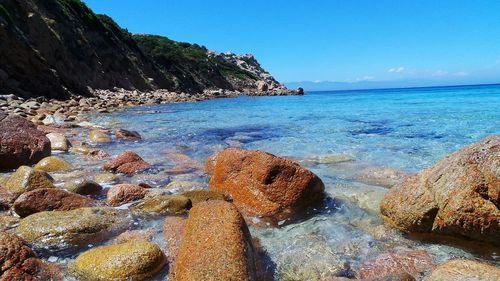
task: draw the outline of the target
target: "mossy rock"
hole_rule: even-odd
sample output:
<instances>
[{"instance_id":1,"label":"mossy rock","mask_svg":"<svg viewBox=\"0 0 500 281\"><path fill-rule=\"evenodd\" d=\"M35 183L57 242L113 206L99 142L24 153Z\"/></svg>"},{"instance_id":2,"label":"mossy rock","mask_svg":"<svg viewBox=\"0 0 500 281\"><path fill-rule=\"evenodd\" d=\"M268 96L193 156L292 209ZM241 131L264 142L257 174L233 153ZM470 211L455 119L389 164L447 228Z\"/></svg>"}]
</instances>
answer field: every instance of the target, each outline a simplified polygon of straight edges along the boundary
<instances>
[{"instance_id":1,"label":"mossy rock","mask_svg":"<svg viewBox=\"0 0 500 281\"><path fill-rule=\"evenodd\" d=\"M36 170L30 167L26 166L22 166L17 169L15 173L11 175L8 179L4 184L7 189L14 194L19 195L25 192L33 190L40 188L55 188L52 177L45 172Z\"/></svg>"},{"instance_id":2,"label":"mossy rock","mask_svg":"<svg viewBox=\"0 0 500 281\"><path fill-rule=\"evenodd\" d=\"M86 280L143 280L152 277L162 270L166 262L166 258L158 246L152 243L140 240L133 240L133 241L121 244L99 247L87 251L80 255L76 259L70 266L71 273Z\"/></svg>"},{"instance_id":3,"label":"mossy rock","mask_svg":"<svg viewBox=\"0 0 500 281\"><path fill-rule=\"evenodd\" d=\"M151 214L176 214L183 213L190 209L192 205L190 199L184 196L172 195L158 195L151 197L147 198L143 201L136 205L132 208L134 212L140 213Z\"/></svg>"},{"instance_id":4,"label":"mossy rock","mask_svg":"<svg viewBox=\"0 0 500 281\"><path fill-rule=\"evenodd\" d=\"M181 195L190 199L193 205L197 204L198 203L207 201L212 200L225 200L225 198L223 194L219 192L211 190L194 190L190 191L184 192Z\"/></svg>"},{"instance_id":5,"label":"mossy rock","mask_svg":"<svg viewBox=\"0 0 500 281\"><path fill-rule=\"evenodd\" d=\"M36 170L47 172L61 172L70 170L73 166L61 158L54 156L50 156L45 158L44 158L37 163L34 167L35 171Z\"/></svg>"},{"instance_id":6,"label":"mossy rock","mask_svg":"<svg viewBox=\"0 0 500 281\"><path fill-rule=\"evenodd\" d=\"M117 183L119 182L119 178L116 174L110 173L99 173L94 176L94 181L101 184L108 183Z\"/></svg>"},{"instance_id":7,"label":"mossy rock","mask_svg":"<svg viewBox=\"0 0 500 281\"><path fill-rule=\"evenodd\" d=\"M64 250L85 245L89 243L99 242L107 238L111 233L122 229L128 225L127 211L108 208L88 207L67 211L46 211L33 214L21 220L16 230L16 234L20 236L27 242L36 248L47 248L51 249Z\"/></svg>"},{"instance_id":8,"label":"mossy rock","mask_svg":"<svg viewBox=\"0 0 500 281\"><path fill-rule=\"evenodd\" d=\"M65 183L64 188L65 189L71 192L73 192L82 195L98 195L102 191L103 187L97 183L93 181L85 179L78 179L70 181L69 181Z\"/></svg>"}]
</instances>

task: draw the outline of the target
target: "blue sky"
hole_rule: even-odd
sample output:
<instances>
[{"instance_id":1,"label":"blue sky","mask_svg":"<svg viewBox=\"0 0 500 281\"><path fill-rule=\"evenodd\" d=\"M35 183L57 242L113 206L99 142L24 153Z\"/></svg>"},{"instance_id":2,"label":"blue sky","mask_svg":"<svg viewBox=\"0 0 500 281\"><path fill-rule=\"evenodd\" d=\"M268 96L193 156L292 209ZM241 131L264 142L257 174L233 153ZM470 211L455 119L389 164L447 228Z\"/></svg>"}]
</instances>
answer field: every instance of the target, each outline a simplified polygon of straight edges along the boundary
<instances>
[{"instance_id":1,"label":"blue sky","mask_svg":"<svg viewBox=\"0 0 500 281\"><path fill-rule=\"evenodd\" d=\"M251 53L281 82L302 81L336 81L345 82L368 81L441 81L445 84L489 83L500 82L500 1L432 0L407 1L403 0L249 0L242 1L233 0L84 0L95 12L108 14L122 26L134 33L146 33L163 35L175 40L196 43L220 52Z\"/></svg>"}]
</instances>

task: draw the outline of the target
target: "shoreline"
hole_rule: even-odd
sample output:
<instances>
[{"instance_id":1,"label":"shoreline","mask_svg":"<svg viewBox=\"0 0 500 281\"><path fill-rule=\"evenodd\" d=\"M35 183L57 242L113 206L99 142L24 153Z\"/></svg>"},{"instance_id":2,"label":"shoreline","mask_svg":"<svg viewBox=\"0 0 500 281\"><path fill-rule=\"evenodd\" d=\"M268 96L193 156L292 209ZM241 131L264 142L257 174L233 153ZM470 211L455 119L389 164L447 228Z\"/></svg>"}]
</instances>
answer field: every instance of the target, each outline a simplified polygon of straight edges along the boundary
<instances>
[{"instance_id":1,"label":"shoreline","mask_svg":"<svg viewBox=\"0 0 500 281\"><path fill-rule=\"evenodd\" d=\"M128 90L120 88L116 88L112 90L91 90L92 96L83 96L75 95L66 100L50 99L42 97L25 99L14 95L0 95L0 110L4 112L25 118L37 125L52 125L56 123L60 125L65 123L77 121L85 121L87 120L81 119L82 115L90 112L101 113L108 113L134 106L189 102L196 102L214 99L225 98L232 98L242 96L280 96L303 95L303 92L297 90L254 92L244 92L221 89L216 89L206 90L202 93L195 93L193 94L173 92L163 89L143 92L136 90Z\"/></svg>"}]
</instances>

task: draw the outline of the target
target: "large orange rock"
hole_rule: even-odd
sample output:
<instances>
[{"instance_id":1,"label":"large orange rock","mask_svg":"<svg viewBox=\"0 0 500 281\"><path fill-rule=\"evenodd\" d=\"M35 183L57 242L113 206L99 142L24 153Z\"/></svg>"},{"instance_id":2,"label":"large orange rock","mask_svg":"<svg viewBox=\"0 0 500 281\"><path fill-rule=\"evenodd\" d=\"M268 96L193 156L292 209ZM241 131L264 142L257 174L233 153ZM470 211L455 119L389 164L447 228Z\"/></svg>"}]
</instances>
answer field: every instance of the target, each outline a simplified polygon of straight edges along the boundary
<instances>
[{"instance_id":1,"label":"large orange rock","mask_svg":"<svg viewBox=\"0 0 500 281\"><path fill-rule=\"evenodd\" d=\"M114 159L104 164L103 169L107 171L111 171L126 174L133 174L142 171L151 167L151 165L145 161L138 155L134 152L130 151L126 151L118 156Z\"/></svg>"},{"instance_id":2,"label":"large orange rock","mask_svg":"<svg viewBox=\"0 0 500 281\"><path fill-rule=\"evenodd\" d=\"M386 222L406 232L430 232L449 235L461 235L472 239L500 244L500 136L496 135L487 138L475 144L465 147L441 160L436 165L413 176L392 188L385 196L381 205L381 212Z\"/></svg>"},{"instance_id":3,"label":"large orange rock","mask_svg":"<svg viewBox=\"0 0 500 281\"><path fill-rule=\"evenodd\" d=\"M423 281L471 281L475 280L488 281L496 281L500 280L500 267L492 265L471 260L452 260L440 265L429 275Z\"/></svg>"},{"instance_id":4,"label":"large orange rock","mask_svg":"<svg viewBox=\"0 0 500 281\"><path fill-rule=\"evenodd\" d=\"M324 185L320 178L310 171L291 160L278 157L266 152L255 150L245 150L234 148L229 148L218 154L215 158L211 158L207 161L206 170L212 173L209 185L210 189L219 191L232 198L242 213L247 216L261 216L281 220L289 217L306 206L318 201L323 197Z\"/></svg>"},{"instance_id":5,"label":"large orange rock","mask_svg":"<svg viewBox=\"0 0 500 281\"><path fill-rule=\"evenodd\" d=\"M21 117L14 116L10 116L3 112L0 112L0 170L15 169L23 165L30 165L36 163L45 157L50 156L51 152L51 145L49 140L44 133L38 130L34 124Z\"/></svg>"},{"instance_id":6,"label":"large orange rock","mask_svg":"<svg viewBox=\"0 0 500 281\"><path fill-rule=\"evenodd\" d=\"M175 260L175 271L172 277L177 281L205 281L256 280L254 253L250 234L243 218L233 204L223 201L215 200L200 203L194 206L191 210L185 227L184 234L178 254Z\"/></svg>"}]
</instances>

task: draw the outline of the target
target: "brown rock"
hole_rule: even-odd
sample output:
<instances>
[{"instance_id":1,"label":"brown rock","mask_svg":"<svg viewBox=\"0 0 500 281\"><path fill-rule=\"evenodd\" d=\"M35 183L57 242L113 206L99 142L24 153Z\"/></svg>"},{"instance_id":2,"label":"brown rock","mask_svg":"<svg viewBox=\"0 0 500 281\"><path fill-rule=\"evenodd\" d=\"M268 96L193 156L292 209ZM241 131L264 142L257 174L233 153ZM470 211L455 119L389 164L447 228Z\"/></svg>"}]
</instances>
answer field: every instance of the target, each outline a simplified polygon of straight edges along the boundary
<instances>
[{"instance_id":1,"label":"brown rock","mask_svg":"<svg viewBox=\"0 0 500 281\"><path fill-rule=\"evenodd\" d=\"M131 208L137 213L154 215L169 214L178 214L187 212L192 206L191 201L187 198L183 196L171 195L158 195L150 196L141 202Z\"/></svg>"},{"instance_id":2,"label":"brown rock","mask_svg":"<svg viewBox=\"0 0 500 281\"><path fill-rule=\"evenodd\" d=\"M0 280L62 280L62 277L55 267L46 263L39 259L33 251L29 247L25 245L24 241L15 235L4 232L0 232Z\"/></svg>"},{"instance_id":3,"label":"brown rock","mask_svg":"<svg viewBox=\"0 0 500 281\"><path fill-rule=\"evenodd\" d=\"M150 242L152 241L155 234L155 230L153 229L141 229L139 230L129 230L124 232L119 235L114 239L114 243L117 244L126 243L135 240L140 240Z\"/></svg>"},{"instance_id":4,"label":"brown rock","mask_svg":"<svg viewBox=\"0 0 500 281\"><path fill-rule=\"evenodd\" d=\"M73 192L82 195L98 195L102 191L103 187L97 183L93 181L86 179L77 179L75 180L66 182L64 186L65 189L71 192Z\"/></svg>"},{"instance_id":5,"label":"brown rock","mask_svg":"<svg viewBox=\"0 0 500 281\"><path fill-rule=\"evenodd\" d=\"M211 280L223 281L228 280L256 280L254 253L250 235L244 220L234 205L223 201L207 201L196 205L190 211L181 245L176 259L174 276L176 281Z\"/></svg>"},{"instance_id":6,"label":"brown rock","mask_svg":"<svg viewBox=\"0 0 500 281\"><path fill-rule=\"evenodd\" d=\"M144 198L146 194L146 190L138 185L128 184L120 184L112 187L108 190L107 195L107 203L111 206L117 206Z\"/></svg>"},{"instance_id":7,"label":"brown rock","mask_svg":"<svg viewBox=\"0 0 500 281\"><path fill-rule=\"evenodd\" d=\"M112 141L107 132L102 130L91 130L89 134L89 140L93 143L107 143Z\"/></svg>"},{"instance_id":8,"label":"brown rock","mask_svg":"<svg viewBox=\"0 0 500 281\"><path fill-rule=\"evenodd\" d=\"M408 273L416 277L420 277L424 275L424 273L428 272L433 269L434 266L427 252L423 251L405 251L407 252L395 253L387 253L381 254L374 258L363 263L357 272L357 277L360 279L373 279L382 276L399 273L400 274Z\"/></svg>"},{"instance_id":9,"label":"brown rock","mask_svg":"<svg viewBox=\"0 0 500 281\"><path fill-rule=\"evenodd\" d=\"M130 131L122 129L118 129L116 130L115 131L115 137L118 139L129 140L133 141L140 140L142 139L141 135L138 132L134 131Z\"/></svg>"},{"instance_id":10,"label":"brown rock","mask_svg":"<svg viewBox=\"0 0 500 281\"><path fill-rule=\"evenodd\" d=\"M151 167L149 163L145 162L140 156L135 153L131 151L126 151L118 156L114 159L104 164L103 169L107 171L111 171L126 174L131 174L147 169Z\"/></svg>"},{"instance_id":11,"label":"brown rock","mask_svg":"<svg viewBox=\"0 0 500 281\"><path fill-rule=\"evenodd\" d=\"M280 220L287 218L303 208L323 198L324 185L320 178L308 170L301 167L296 163L288 159L280 158L268 153L256 150L246 150L231 148L223 151L217 156L209 184L210 189L219 191L232 198L244 215L270 217ZM210 166L207 162L207 170L211 170Z\"/></svg>"},{"instance_id":12,"label":"brown rock","mask_svg":"<svg viewBox=\"0 0 500 281\"><path fill-rule=\"evenodd\" d=\"M22 165L29 165L37 163L41 159L50 155L51 153L50 142L43 132L37 130L35 125L21 117L13 116L8 116L5 112L0 112L0 170L15 169Z\"/></svg>"},{"instance_id":13,"label":"brown rock","mask_svg":"<svg viewBox=\"0 0 500 281\"><path fill-rule=\"evenodd\" d=\"M15 200L17 196L6 188L0 185L0 210L6 210L10 209L11 206Z\"/></svg>"},{"instance_id":14,"label":"brown rock","mask_svg":"<svg viewBox=\"0 0 500 281\"><path fill-rule=\"evenodd\" d=\"M16 195L16 198L23 193L29 191L41 188L55 188L52 178L46 172L35 170L27 166L20 166L9 178L4 185L10 192Z\"/></svg>"},{"instance_id":15,"label":"brown rock","mask_svg":"<svg viewBox=\"0 0 500 281\"><path fill-rule=\"evenodd\" d=\"M60 189L54 188L42 188L27 192L18 197L14 202L13 207L16 213L21 217L25 217L38 212L47 211L66 211L76 209L82 207L92 207L97 205L96 201L86 197Z\"/></svg>"},{"instance_id":16,"label":"brown rock","mask_svg":"<svg viewBox=\"0 0 500 281\"><path fill-rule=\"evenodd\" d=\"M500 280L500 269L499 267L475 261L469 260L452 260L440 265L428 276L423 281L470 281L474 280L489 281L496 281Z\"/></svg>"},{"instance_id":17,"label":"brown rock","mask_svg":"<svg viewBox=\"0 0 500 281\"><path fill-rule=\"evenodd\" d=\"M181 244L184 233L186 223L186 219L182 217L167 217L164 222L163 227L163 234L166 246L165 252L170 263L172 263L177 255Z\"/></svg>"},{"instance_id":18,"label":"brown rock","mask_svg":"<svg viewBox=\"0 0 500 281\"><path fill-rule=\"evenodd\" d=\"M35 171L36 170L47 172L61 172L69 170L72 168L71 164L60 158L55 156L50 156L44 158L37 163L34 167Z\"/></svg>"},{"instance_id":19,"label":"brown rock","mask_svg":"<svg viewBox=\"0 0 500 281\"><path fill-rule=\"evenodd\" d=\"M423 171L392 188L385 196L381 206L381 212L388 223L406 232L430 232L451 235L461 235L477 240L489 242L500 245L500 160L500 136L491 136L475 144L466 147L448 156L432 167Z\"/></svg>"},{"instance_id":20,"label":"brown rock","mask_svg":"<svg viewBox=\"0 0 500 281\"><path fill-rule=\"evenodd\" d=\"M188 191L181 193L181 195L186 197L191 200L192 204L194 205L198 203L207 201L212 200L225 200L225 198L223 194L219 192L211 190L191 190L193 191Z\"/></svg>"}]
</instances>

